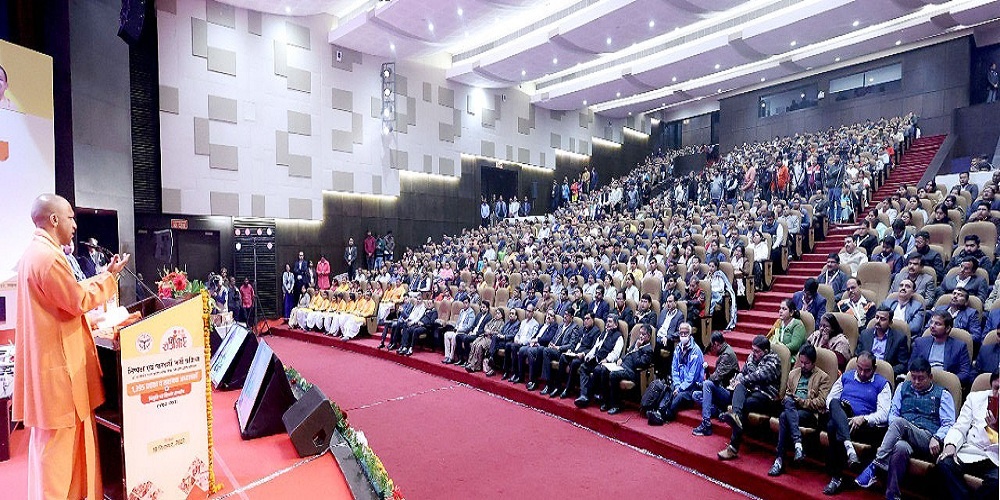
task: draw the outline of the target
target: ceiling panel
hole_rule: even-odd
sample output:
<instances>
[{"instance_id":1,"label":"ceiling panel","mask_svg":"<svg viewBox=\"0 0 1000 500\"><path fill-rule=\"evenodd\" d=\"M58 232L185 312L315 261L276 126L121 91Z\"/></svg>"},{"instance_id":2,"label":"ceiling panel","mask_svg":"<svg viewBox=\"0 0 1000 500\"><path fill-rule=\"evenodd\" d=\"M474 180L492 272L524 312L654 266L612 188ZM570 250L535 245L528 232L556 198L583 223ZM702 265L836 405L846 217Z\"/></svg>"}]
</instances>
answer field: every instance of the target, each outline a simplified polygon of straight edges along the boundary
<instances>
[{"instance_id":1,"label":"ceiling panel","mask_svg":"<svg viewBox=\"0 0 1000 500\"><path fill-rule=\"evenodd\" d=\"M637 0L590 23L565 32L561 35L574 44L595 52L613 52L630 47L634 43L641 43L651 38L671 32L675 29L700 20L699 16L693 13L676 10L662 0ZM648 25L653 20L653 27ZM609 37L612 43L607 43Z\"/></svg>"}]
</instances>

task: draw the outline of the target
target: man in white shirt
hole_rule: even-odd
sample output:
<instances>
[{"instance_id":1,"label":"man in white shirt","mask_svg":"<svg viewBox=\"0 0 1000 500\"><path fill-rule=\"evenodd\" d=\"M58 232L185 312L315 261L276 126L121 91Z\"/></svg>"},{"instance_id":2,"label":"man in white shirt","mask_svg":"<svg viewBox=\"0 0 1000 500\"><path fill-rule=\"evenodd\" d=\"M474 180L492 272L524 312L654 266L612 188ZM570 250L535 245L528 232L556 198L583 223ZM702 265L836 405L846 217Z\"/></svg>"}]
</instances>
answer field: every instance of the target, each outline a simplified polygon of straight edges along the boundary
<instances>
[{"instance_id":1,"label":"man in white shirt","mask_svg":"<svg viewBox=\"0 0 1000 500\"><path fill-rule=\"evenodd\" d=\"M839 255L841 263L845 263L849 265L851 269L851 276L857 276L857 272L861 264L868 262L868 258L864 251L857 247L856 243L852 237L845 237L844 242L844 247L842 251Z\"/></svg>"}]
</instances>

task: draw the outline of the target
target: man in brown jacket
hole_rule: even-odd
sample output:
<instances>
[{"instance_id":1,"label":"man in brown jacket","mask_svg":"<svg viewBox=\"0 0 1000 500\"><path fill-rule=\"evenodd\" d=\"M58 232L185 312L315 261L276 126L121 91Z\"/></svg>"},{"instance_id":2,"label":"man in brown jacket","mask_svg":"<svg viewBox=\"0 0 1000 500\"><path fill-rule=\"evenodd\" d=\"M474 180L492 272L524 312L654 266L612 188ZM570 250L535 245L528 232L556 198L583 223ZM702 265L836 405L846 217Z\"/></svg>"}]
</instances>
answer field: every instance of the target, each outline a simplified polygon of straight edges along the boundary
<instances>
[{"instance_id":1,"label":"man in brown jacket","mask_svg":"<svg viewBox=\"0 0 1000 500\"><path fill-rule=\"evenodd\" d=\"M784 472L783 458L790 437L794 447L794 462L799 463L805 459L801 438L800 425L813 426L817 425L819 414L826 411L826 399L831 387L831 381L828 375L815 365L817 354L816 348L810 344L804 344L798 354L798 365L790 371L786 387L786 394L783 400L783 410L779 417L779 429L777 449L777 456L768 474L772 476L778 476Z\"/></svg>"},{"instance_id":2,"label":"man in brown jacket","mask_svg":"<svg viewBox=\"0 0 1000 500\"><path fill-rule=\"evenodd\" d=\"M27 478L30 498L94 499L103 497L93 410L104 401L100 368L94 342L85 313L105 303L118 293L116 277L128 261L128 254L112 258L107 270L78 283L60 247L72 241L76 226L74 210L67 200L55 195L41 195L33 203L31 216L36 228L33 238L19 263L17 297L18 319L15 332L15 382L13 396L13 419L22 421L30 431Z\"/></svg>"}]
</instances>

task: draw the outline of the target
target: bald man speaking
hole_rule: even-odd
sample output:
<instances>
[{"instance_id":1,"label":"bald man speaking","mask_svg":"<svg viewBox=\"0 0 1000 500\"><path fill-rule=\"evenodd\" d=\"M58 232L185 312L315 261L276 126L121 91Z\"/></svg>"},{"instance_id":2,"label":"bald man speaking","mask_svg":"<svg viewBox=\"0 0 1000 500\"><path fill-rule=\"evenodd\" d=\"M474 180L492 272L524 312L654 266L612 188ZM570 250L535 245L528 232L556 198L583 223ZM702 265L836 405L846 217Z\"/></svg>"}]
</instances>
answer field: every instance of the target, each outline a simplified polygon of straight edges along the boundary
<instances>
[{"instance_id":1,"label":"bald man speaking","mask_svg":"<svg viewBox=\"0 0 1000 500\"><path fill-rule=\"evenodd\" d=\"M90 327L84 315L88 311L106 302L117 293L117 276L129 259L128 254L114 256L106 271L78 283L60 247L71 243L76 229L74 210L68 201L56 195L46 194L38 197L32 205L31 217L36 228L32 239L18 265L17 311L19 320L16 327L15 381L13 397L13 419L22 421L30 430L28 486L30 499L103 499L97 448L94 409L104 401L100 367Z\"/></svg>"}]
</instances>

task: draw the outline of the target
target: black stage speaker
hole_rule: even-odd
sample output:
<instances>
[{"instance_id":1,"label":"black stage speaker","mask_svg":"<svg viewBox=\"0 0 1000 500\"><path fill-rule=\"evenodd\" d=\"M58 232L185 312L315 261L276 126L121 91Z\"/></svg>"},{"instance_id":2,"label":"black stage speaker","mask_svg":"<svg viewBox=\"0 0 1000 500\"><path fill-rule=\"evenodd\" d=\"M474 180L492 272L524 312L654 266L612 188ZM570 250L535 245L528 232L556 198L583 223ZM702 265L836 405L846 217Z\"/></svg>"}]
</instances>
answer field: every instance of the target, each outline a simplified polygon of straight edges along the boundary
<instances>
[{"instance_id":1,"label":"black stage speaker","mask_svg":"<svg viewBox=\"0 0 1000 500\"><path fill-rule=\"evenodd\" d=\"M336 427L336 418L333 408L328 399L318 387L314 386L284 413L282 420L296 450L300 457L316 455L324 452L329 448L331 439Z\"/></svg>"},{"instance_id":2,"label":"black stage speaker","mask_svg":"<svg viewBox=\"0 0 1000 500\"><path fill-rule=\"evenodd\" d=\"M118 36L131 45L138 42L143 29L146 13L147 0L122 0L121 4L120 19L120 24L118 32Z\"/></svg>"},{"instance_id":3,"label":"black stage speaker","mask_svg":"<svg viewBox=\"0 0 1000 500\"><path fill-rule=\"evenodd\" d=\"M210 376L214 387L219 390L226 390L239 389L243 386L258 346L258 341L255 335L242 325L234 324L217 349L213 346L210 367Z\"/></svg>"},{"instance_id":4,"label":"black stage speaker","mask_svg":"<svg viewBox=\"0 0 1000 500\"><path fill-rule=\"evenodd\" d=\"M282 415L296 402L282 364L266 342L261 341L258 347L241 393L235 405L241 436L245 440L278 434L284 431Z\"/></svg>"}]
</instances>

